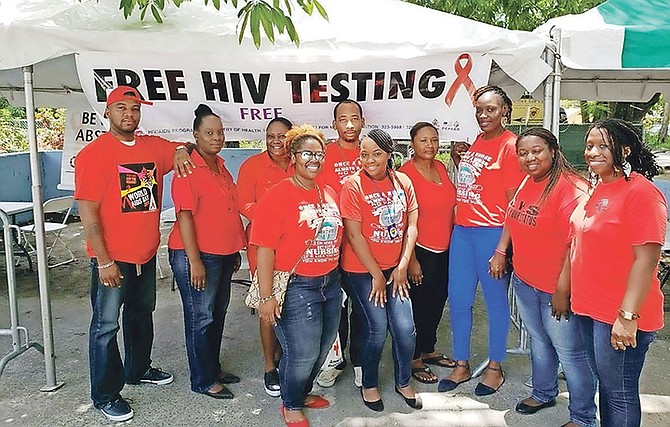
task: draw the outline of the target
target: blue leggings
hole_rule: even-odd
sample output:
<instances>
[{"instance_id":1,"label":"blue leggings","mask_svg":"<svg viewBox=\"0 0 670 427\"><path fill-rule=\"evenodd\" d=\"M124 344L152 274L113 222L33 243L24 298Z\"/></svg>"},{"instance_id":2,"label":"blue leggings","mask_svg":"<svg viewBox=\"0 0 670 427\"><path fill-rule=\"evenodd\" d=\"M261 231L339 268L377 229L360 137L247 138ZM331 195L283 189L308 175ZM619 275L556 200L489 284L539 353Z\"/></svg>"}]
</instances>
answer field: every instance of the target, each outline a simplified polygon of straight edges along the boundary
<instances>
[{"instance_id":1,"label":"blue leggings","mask_svg":"<svg viewBox=\"0 0 670 427\"><path fill-rule=\"evenodd\" d=\"M470 339L473 317L472 311L478 280L481 284L488 312L489 342L489 360L502 363L506 354L506 343L510 321L510 314L507 296L509 281L509 274L498 280L492 278L488 273L489 261L499 240L502 229L497 227L471 227L455 226L452 234L449 255L449 281L448 290L454 354L455 360L470 360Z\"/></svg>"}]
</instances>

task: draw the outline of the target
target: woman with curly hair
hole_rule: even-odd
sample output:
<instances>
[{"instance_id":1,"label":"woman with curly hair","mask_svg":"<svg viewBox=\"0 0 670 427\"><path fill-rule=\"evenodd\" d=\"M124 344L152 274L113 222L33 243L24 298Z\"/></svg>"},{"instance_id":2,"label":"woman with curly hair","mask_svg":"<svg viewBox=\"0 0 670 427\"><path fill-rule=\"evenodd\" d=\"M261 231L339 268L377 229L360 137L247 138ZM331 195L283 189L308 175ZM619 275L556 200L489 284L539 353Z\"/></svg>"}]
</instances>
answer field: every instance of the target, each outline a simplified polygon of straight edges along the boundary
<instances>
[{"instance_id":1,"label":"woman with curly hair","mask_svg":"<svg viewBox=\"0 0 670 427\"><path fill-rule=\"evenodd\" d=\"M287 426L301 427L310 425L303 413L303 407L315 409L329 407L329 402L321 396L310 394L315 379L337 334L341 310L342 293L338 267L342 231L342 224L335 191L329 186L318 186L316 176L321 172L325 149L325 140L322 133L307 124L287 131L286 141L296 171L291 177L283 180L267 191L258 203L251 233L251 244L258 245L258 263L257 272L261 298L259 309L261 320L272 324L283 351L279 366L279 376L282 402L281 413ZM282 308L272 293L273 270L291 272Z\"/></svg>"},{"instance_id":2,"label":"woman with curly hair","mask_svg":"<svg viewBox=\"0 0 670 427\"><path fill-rule=\"evenodd\" d=\"M592 178L591 196L578 206L571 217L573 239L570 258L572 295L571 306L581 329L589 359L595 369L599 384L599 411L602 426L640 426L641 412L639 393L639 380L648 348L657 333L664 325L664 298L657 275L657 270L667 225L667 203L661 191L649 181L660 172L652 153L641 141L635 130L626 122L615 119L606 119L593 124L586 135L584 156Z\"/></svg>"}]
</instances>

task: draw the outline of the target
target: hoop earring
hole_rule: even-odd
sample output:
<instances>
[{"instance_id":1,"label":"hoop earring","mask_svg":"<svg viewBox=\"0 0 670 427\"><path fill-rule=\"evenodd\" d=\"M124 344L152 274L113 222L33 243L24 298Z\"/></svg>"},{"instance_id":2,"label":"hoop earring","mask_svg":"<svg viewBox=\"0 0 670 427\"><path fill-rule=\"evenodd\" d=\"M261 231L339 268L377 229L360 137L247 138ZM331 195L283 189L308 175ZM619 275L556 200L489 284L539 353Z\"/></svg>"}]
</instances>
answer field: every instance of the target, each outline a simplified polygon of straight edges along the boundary
<instances>
[{"instance_id":1,"label":"hoop earring","mask_svg":"<svg viewBox=\"0 0 670 427\"><path fill-rule=\"evenodd\" d=\"M501 119L501 126L504 128L506 128L508 124L509 121L507 117L505 116L504 115Z\"/></svg>"},{"instance_id":2,"label":"hoop earring","mask_svg":"<svg viewBox=\"0 0 670 427\"><path fill-rule=\"evenodd\" d=\"M623 173L627 179L629 177L632 170L632 167L630 163L629 163L626 158L623 163L622 166Z\"/></svg>"}]
</instances>

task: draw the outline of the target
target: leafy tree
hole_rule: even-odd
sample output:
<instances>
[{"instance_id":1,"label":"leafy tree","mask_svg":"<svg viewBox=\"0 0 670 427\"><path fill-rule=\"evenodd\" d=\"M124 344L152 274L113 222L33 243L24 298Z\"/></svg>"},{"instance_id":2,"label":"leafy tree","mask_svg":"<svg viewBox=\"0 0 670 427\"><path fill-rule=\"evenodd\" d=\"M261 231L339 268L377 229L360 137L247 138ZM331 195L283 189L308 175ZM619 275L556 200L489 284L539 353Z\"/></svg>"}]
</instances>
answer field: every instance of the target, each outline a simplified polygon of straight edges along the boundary
<instances>
[{"instance_id":1,"label":"leafy tree","mask_svg":"<svg viewBox=\"0 0 670 427\"><path fill-rule=\"evenodd\" d=\"M549 19L568 14L579 14L604 2L606 0L407 0L408 2L454 14L481 22L509 29L531 31Z\"/></svg>"},{"instance_id":2,"label":"leafy tree","mask_svg":"<svg viewBox=\"0 0 670 427\"><path fill-rule=\"evenodd\" d=\"M324 19L328 19L326 11L318 0L274 0L270 1L260 0L204 0L205 5L211 4L216 10L220 10L221 6L230 4L236 11L239 19L238 28L239 40L240 44L246 29L250 30L254 43L257 48L261 46L261 27L268 40L273 44L275 39L275 30L282 35L285 31L292 42L299 46L299 37L291 18L293 11L296 6L306 13L311 16L315 9ZM171 4L177 7L189 0L121 0L119 9L123 11L124 16L127 20L137 8L140 13L140 19L144 20L149 10L155 22L162 23L164 19L163 11Z\"/></svg>"}]
</instances>

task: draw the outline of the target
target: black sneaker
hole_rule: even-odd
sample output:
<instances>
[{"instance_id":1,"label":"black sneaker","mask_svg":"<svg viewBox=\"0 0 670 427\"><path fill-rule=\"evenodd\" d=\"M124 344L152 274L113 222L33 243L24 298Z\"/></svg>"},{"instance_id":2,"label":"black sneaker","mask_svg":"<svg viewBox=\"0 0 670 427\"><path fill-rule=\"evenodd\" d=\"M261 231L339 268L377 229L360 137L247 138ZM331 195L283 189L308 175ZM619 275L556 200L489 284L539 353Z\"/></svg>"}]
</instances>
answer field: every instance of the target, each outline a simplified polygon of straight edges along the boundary
<instances>
[{"instance_id":1,"label":"black sneaker","mask_svg":"<svg viewBox=\"0 0 670 427\"><path fill-rule=\"evenodd\" d=\"M142 383L148 383L158 385L165 385L173 382L174 378L171 374L164 372L160 369L151 367L140 377L139 382Z\"/></svg>"},{"instance_id":2,"label":"black sneaker","mask_svg":"<svg viewBox=\"0 0 670 427\"><path fill-rule=\"evenodd\" d=\"M277 371L278 370L274 369L264 374L264 388L267 394L272 397L279 397L281 393L280 391L279 376Z\"/></svg>"},{"instance_id":3,"label":"black sneaker","mask_svg":"<svg viewBox=\"0 0 670 427\"><path fill-rule=\"evenodd\" d=\"M131 419L134 415L133 411L128 402L124 400L120 395L118 398L109 402L105 404L99 408L102 413L111 421L121 422Z\"/></svg>"}]
</instances>

